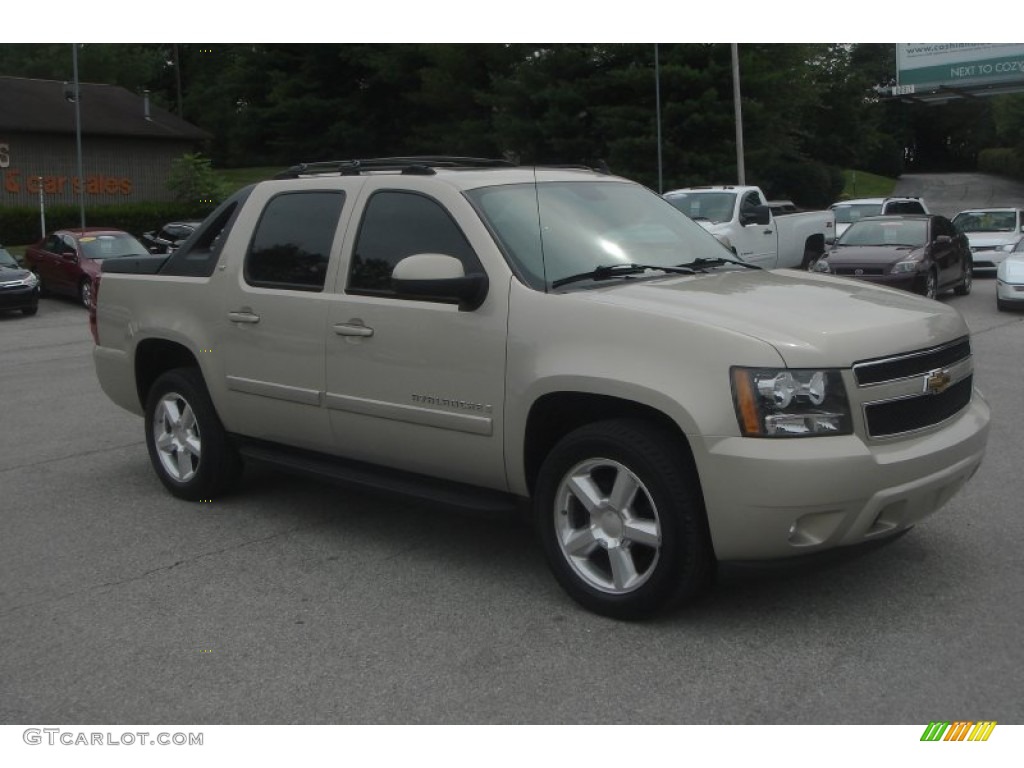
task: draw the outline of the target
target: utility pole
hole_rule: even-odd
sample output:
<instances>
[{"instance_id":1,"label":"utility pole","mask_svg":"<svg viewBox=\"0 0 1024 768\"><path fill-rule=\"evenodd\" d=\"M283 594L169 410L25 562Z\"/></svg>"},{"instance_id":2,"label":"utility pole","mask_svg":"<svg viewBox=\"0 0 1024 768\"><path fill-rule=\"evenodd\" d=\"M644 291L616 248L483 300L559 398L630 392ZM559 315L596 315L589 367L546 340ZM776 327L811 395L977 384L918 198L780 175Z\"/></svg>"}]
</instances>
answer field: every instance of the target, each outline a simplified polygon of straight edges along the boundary
<instances>
[{"instance_id":1,"label":"utility pole","mask_svg":"<svg viewBox=\"0 0 1024 768\"><path fill-rule=\"evenodd\" d=\"M738 53L738 47L737 43L732 43L731 48L733 81L734 103L738 181L739 185L746 185L744 157L743 130L741 104L740 75Z\"/></svg>"},{"instance_id":2,"label":"utility pole","mask_svg":"<svg viewBox=\"0 0 1024 768\"><path fill-rule=\"evenodd\" d=\"M73 81L73 90L75 110L76 139L77 153L77 169L79 184L79 195L80 225L83 230L86 224L84 204L85 180L83 171L81 119L80 108L80 90L77 52L78 44L72 43Z\"/></svg>"},{"instance_id":3,"label":"utility pole","mask_svg":"<svg viewBox=\"0 0 1024 768\"><path fill-rule=\"evenodd\" d=\"M663 191L663 178L661 120L660 76L659 55L658 44L654 44L655 81L656 91L656 114L657 148L658 184L658 191L660 195Z\"/></svg>"}]
</instances>

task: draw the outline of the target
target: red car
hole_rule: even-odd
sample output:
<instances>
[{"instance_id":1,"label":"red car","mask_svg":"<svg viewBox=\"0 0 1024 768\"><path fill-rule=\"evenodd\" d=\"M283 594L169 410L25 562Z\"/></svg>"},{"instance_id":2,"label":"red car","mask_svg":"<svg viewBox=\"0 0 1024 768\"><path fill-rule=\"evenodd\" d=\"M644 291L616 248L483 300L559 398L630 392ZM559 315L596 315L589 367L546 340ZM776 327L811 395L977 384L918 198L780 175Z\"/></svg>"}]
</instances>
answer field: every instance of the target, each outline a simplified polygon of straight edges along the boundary
<instances>
[{"instance_id":1,"label":"red car","mask_svg":"<svg viewBox=\"0 0 1024 768\"><path fill-rule=\"evenodd\" d=\"M91 306L95 281L100 272L101 261L111 258L145 255L149 252L142 243L129 233L114 229L94 227L88 227L83 229L67 229L55 231L25 251L24 258L26 266L38 276L41 290L77 297L86 307Z\"/></svg>"}]
</instances>

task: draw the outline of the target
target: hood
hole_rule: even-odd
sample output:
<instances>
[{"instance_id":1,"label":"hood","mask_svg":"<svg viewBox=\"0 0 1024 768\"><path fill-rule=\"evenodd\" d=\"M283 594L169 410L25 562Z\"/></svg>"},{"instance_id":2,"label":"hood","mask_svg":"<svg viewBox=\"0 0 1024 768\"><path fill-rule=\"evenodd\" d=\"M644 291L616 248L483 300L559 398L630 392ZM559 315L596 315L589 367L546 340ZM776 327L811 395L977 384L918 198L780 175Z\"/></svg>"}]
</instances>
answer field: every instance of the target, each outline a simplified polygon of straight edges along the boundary
<instances>
[{"instance_id":1,"label":"hood","mask_svg":"<svg viewBox=\"0 0 1024 768\"><path fill-rule=\"evenodd\" d=\"M1017 243L1022 237L1021 233L1012 231L1006 232L977 232L967 233L967 237L971 248L995 248L1002 245L1013 244Z\"/></svg>"},{"instance_id":2,"label":"hood","mask_svg":"<svg viewBox=\"0 0 1024 768\"><path fill-rule=\"evenodd\" d=\"M1016 283L1024 283L1024 259L1015 253L1014 255L1006 259L999 267L999 274L1000 278L1006 281Z\"/></svg>"},{"instance_id":3,"label":"hood","mask_svg":"<svg viewBox=\"0 0 1024 768\"><path fill-rule=\"evenodd\" d=\"M851 264L864 264L879 265L894 264L907 258L923 249L910 246L837 246L826 254L829 263L838 265Z\"/></svg>"},{"instance_id":4,"label":"hood","mask_svg":"<svg viewBox=\"0 0 1024 768\"><path fill-rule=\"evenodd\" d=\"M18 267L8 267L0 264L0 283L11 281L23 280L31 274L29 270Z\"/></svg>"},{"instance_id":5,"label":"hood","mask_svg":"<svg viewBox=\"0 0 1024 768\"><path fill-rule=\"evenodd\" d=\"M776 349L790 367L847 367L856 361L922 349L968 335L969 329L957 309L907 292L877 286L858 280L789 270L749 271L745 270L632 282L619 281L601 289L578 292L581 298L654 314L693 325L725 328L766 342ZM701 331L680 327L680 333Z\"/></svg>"}]
</instances>

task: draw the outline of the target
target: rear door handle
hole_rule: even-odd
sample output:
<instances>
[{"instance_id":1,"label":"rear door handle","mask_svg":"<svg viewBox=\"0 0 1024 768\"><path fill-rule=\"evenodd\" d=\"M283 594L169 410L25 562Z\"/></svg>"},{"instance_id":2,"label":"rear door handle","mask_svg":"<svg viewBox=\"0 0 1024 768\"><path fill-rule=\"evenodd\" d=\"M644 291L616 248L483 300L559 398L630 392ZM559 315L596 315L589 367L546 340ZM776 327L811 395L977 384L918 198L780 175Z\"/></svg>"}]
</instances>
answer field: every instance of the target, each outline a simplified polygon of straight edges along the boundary
<instances>
[{"instance_id":1,"label":"rear door handle","mask_svg":"<svg viewBox=\"0 0 1024 768\"><path fill-rule=\"evenodd\" d=\"M367 337L371 337L374 333L373 329L365 325L360 321L352 321L348 323L341 323L333 325L333 329L336 334L342 336Z\"/></svg>"},{"instance_id":2,"label":"rear door handle","mask_svg":"<svg viewBox=\"0 0 1024 768\"><path fill-rule=\"evenodd\" d=\"M228 317L231 322L247 324L257 324L260 320L260 316L254 313L248 308L242 308L244 309L229 312Z\"/></svg>"}]
</instances>

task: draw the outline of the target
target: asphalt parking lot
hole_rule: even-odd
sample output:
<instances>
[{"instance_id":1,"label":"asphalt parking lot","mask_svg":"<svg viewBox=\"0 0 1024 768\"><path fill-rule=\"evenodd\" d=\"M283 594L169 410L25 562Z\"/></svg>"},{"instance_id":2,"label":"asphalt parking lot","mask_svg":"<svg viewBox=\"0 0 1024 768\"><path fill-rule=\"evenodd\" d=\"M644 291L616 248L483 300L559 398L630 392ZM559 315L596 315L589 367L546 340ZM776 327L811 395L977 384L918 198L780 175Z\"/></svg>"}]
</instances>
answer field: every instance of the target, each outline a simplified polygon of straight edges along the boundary
<instances>
[{"instance_id":1,"label":"asphalt parking lot","mask_svg":"<svg viewBox=\"0 0 1024 768\"><path fill-rule=\"evenodd\" d=\"M0 509L0 723L755 723L924 724L940 718L1024 722L1021 554L1022 465L1024 314L996 312L993 279L978 278L971 296L941 298L962 310L973 332L977 383L990 401L994 416L988 454L980 472L942 511L887 546L808 562L722 568L712 595L697 605L644 624L620 623L585 613L551 579L529 529L514 521L477 517L269 472L250 472L241 492L212 504L185 503L168 496L149 467L140 420L111 404L95 382L86 312L72 302L48 297L36 317L0 316Z\"/></svg>"}]
</instances>

